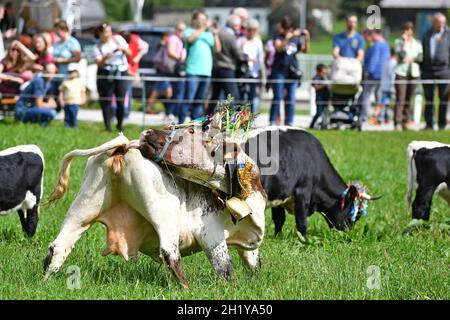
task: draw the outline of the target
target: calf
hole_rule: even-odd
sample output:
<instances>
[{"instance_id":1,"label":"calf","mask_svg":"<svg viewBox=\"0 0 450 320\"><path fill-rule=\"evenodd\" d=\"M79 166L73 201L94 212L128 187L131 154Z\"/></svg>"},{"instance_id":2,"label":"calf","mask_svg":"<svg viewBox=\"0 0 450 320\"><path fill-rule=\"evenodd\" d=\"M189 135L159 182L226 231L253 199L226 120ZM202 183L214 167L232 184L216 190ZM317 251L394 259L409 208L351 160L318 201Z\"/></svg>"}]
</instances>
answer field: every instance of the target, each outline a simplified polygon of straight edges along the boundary
<instances>
[{"instance_id":1,"label":"calf","mask_svg":"<svg viewBox=\"0 0 450 320\"><path fill-rule=\"evenodd\" d=\"M14 212L18 212L23 230L29 237L33 237L36 231L39 217L39 207L43 191L44 169L44 157L39 147L32 145L20 146L4 150L0 152L0 215L6 215Z\"/></svg>"},{"instance_id":2,"label":"calf","mask_svg":"<svg viewBox=\"0 0 450 320\"><path fill-rule=\"evenodd\" d=\"M433 194L438 194L446 200L450 206L450 145L443 144L438 142L420 141L414 141L409 144L407 149L408 171L408 188L406 200L408 209L411 205L413 189L417 189L414 201L412 205L412 215L413 219L418 219L428 221L430 216L430 212Z\"/></svg>"}]
</instances>

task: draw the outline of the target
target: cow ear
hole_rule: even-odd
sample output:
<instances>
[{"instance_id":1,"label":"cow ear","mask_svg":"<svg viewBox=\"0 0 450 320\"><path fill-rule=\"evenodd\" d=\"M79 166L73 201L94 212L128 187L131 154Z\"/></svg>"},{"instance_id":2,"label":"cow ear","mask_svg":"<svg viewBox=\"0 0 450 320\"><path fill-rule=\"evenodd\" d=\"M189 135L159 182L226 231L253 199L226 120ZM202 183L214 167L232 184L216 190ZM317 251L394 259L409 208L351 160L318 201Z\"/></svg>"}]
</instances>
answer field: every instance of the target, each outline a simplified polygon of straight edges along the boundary
<instances>
[{"instance_id":1,"label":"cow ear","mask_svg":"<svg viewBox=\"0 0 450 320\"><path fill-rule=\"evenodd\" d=\"M353 202L358 195L358 191L356 187L354 185L350 185L347 193L345 197L345 202L346 206L353 203Z\"/></svg>"}]
</instances>

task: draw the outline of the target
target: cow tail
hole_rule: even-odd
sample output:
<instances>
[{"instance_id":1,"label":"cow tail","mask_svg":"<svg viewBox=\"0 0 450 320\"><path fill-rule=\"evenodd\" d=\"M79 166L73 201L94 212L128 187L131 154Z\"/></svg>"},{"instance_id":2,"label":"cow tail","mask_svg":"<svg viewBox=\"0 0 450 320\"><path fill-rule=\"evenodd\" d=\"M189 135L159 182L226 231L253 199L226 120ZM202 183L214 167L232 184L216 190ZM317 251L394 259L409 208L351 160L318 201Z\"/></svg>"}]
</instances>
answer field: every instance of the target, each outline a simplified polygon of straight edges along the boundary
<instances>
[{"instance_id":1,"label":"cow tail","mask_svg":"<svg viewBox=\"0 0 450 320\"><path fill-rule=\"evenodd\" d=\"M74 160L74 155L68 154L63 159L61 167L57 184L52 193L49 197L45 203L46 207L55 203L63 197L67 191L69 183L70 173L70 169L73 158Z\"/></svg>"},{"instance_id":2,"label":"cow tail","mask_svg":"<svg viewBox=\"0 0 450 320\"><path fill-rule=\"evenodd\" d=\"M77 157L88 157L97 155L107 151L121 147L126 146L129 141L125 136L121 135L117 138L96 148L85 150L75 150L65 155L63 159L59 175L57 184L52 193L46 201L45 205L49 206L55 203L63 197L66 193L68 189L70 174L70 170L71 164L73 159Z\"/></svg>"},{"instance_id":3,"label":"cow tail","mask_svg":"<svg viewBox=\"0 0 450 320\"><path fill-rule=\"evenodd\" d=\"M412 200L412 194L414 186L414 182L416 178L416 171L414 163L415 155L415 150L412 145L409 145L408 148L407 152L408 166L408 188L406 198L406 202L407 208L410 208Z\"/></svg>"}]
</instances>

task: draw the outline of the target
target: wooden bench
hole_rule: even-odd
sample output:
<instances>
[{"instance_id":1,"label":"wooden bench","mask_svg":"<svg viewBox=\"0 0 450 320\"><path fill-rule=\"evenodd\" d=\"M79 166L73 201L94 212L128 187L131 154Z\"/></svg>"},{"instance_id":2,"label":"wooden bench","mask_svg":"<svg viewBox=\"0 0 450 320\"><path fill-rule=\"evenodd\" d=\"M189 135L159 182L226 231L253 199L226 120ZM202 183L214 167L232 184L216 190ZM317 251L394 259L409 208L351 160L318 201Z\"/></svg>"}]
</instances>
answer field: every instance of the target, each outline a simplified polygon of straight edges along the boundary
<instances>
[{"instance_id":1,"label":"wooden bench","mask_svg":"<svg viewBox=\"0 0 450 320\"><path fill-rule=\"evenodd\" d=\"M0 101L0 121L5 119L6 117L10 116L14 117L14 112L17 101L17 98L1 98Z\"/></svg>"}]
</instances>

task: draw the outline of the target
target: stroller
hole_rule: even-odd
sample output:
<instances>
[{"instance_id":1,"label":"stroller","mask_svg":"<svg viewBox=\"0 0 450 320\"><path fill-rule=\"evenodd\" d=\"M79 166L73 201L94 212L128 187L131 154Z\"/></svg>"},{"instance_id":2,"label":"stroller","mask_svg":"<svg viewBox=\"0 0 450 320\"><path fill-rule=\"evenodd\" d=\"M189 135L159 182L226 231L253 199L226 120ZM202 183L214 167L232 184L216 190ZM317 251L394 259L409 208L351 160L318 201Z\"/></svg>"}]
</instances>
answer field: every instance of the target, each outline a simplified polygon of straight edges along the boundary
<instances>
[{"instance_id":1,"label":"stroller","mask_svg":"<svg viewBox=\"0 0 450 320\"><path fill-rule=\"evenodd\" d=\"M331 100L332 110L327 110L322 117L322 128L327 129L332 128L343 129L347 128L361 130L361 125L359 119L359 115L360 109L357 104L361 92L362 70L362 66L359 60L352 58L341 58L333 62L331 73L331 82L332 80L331 91L332 95Z\"/></svg>"}]
</instances>

